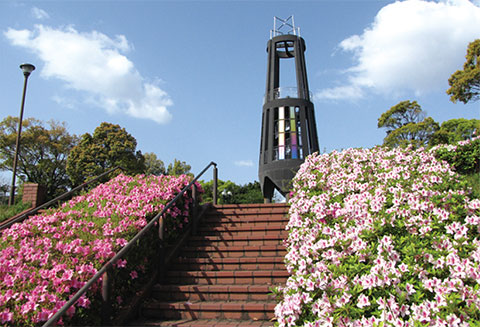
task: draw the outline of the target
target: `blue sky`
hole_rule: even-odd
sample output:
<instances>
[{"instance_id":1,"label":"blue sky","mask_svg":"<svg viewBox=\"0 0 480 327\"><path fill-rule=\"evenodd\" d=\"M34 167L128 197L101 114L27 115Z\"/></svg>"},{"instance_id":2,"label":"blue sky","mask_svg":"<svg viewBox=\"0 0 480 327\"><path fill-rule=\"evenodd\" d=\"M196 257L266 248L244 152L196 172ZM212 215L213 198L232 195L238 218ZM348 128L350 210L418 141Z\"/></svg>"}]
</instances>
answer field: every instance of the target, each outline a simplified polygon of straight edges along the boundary
<instances>
[{"instance_id":1,"label":"blue sky","mask_svg":"<svg viewBox=\"0 0 480 327\"><path fill-rule=\"evenodd\" d=\"M378 116L402 100L416 100L438 123L453 118L480 118L480 103L452 104L445 92L450 74L462 67L468 43L480 37L480 1L455 0L441 1L211 1L22 1L0 0L0 98L1 118L19 115L23 76L18 66L25 61L38 67L30 76L25 107L25 117L66 122L69 132L76 134L90 133L104 121L121 125L137 139L139 151L155 153L167 165L176 158L189 163L195 174L211 161L218 162L219 178L244 184L258 179L258 156L267 59L266 46L275 16L283 18L293 15L307 46L305 55L310 89L313 93L321 152L354 147L371 147L382 143L385 132L377 127Z\"/></svg>"}]
</instances>

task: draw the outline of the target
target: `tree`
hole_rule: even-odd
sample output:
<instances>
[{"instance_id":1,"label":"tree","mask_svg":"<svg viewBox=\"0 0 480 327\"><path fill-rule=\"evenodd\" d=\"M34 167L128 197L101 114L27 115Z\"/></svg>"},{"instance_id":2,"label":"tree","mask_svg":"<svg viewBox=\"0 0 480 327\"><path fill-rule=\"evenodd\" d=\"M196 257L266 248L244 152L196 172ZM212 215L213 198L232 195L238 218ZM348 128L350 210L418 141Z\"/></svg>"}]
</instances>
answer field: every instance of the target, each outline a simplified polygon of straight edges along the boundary
<instances>
[{"instance_id":1,"label":"tree","mask_svg":"<svg viewBox=\"0 0 480 327\"><path fill-rule=\"evenodd\" d=\"M145 168L146 166L145 174L148 175L162 175L166 174L166 172L164 164L162 160L157 159L157 158L156 154L152 153L146 153L144 154L145 162Z\"/></svg>"},{"instance_id":2,"label":"tree","mask_svg":"<svg viewBox=\"0 0 480 327\"><path fill-rule=\"evenodd\" d=\"M382 114L378 121L378 128L386 128L387 135L394 130L406 125L410 123L417 123L423 120L425 115L419 104L415 101L412 102L407 100L408 101L403 101L392 107L386 112Z\"/></svg>"},{"instance_id":3,"label":"tree","mask_svg":"<svg viewBox=\"0 0 480 327\"><path fill-rule=\"evenodd\" d=\"M468 119L461 118L457 119L453 119L446 121L442 123L439 130L433 135L431 140L430 145L447 144L454 144L461 141L473 138L476 134L480 133L480 120L474 119L466 120Z\"/></svg>"},{"instance_id":4,"label":"tree","mask_svg":"<svg viewBox=\"0 0 480 327\"><path fill-rule=\"evenodd\" d=\"M104 122L97 127L92 135L85 133L81 138L79 144L72 149L67 161L67 172L73 184L78 185L101 174L107 170L117 166L121 166L125 169L124 173L129 174L136 174L145 172L145 159L141 152L136 150L137 143L135 138L119 125Z\"/></svg>"},{"instance_id":5,"label":"tree","mask_svg":"<svg viewBox=\"0 0 480 327\"><path fill-rule=\"evenodd\" d=\"M240 186L231 181L226 181L218 180L218 200L220 204L239 204L260 203L264 202L263 194L261 191L260 185L258 181L253 182ZM201 195L204 203L213 202L213 181L203 182L205 181L199 181L205 193Z\"/></svg>"},{"instance_id":6,"label":"tree","mask_svg":"<svg viewBox=\"0 0 480 327\"><path fill-rule=\"evenodd\" d=\"M392 107L386 112L382 114L378 121L378 127L387 129L387 135L384 139L384 146L394 147L412 145L416 148L428 145L434 133L438 131L439 125L430 117L425 118L425 113L421 108L416 101L403 101Z\"/></svg>"},{"instance_id":7,"label":"tree","mask_svg":"<svg viewBox=\"0 0 480 327\"><path fill-rule=\"evenodd\" d=\"M240 188L237 195L236 193L236 199L237 203L242 203L246 204L253 203L262 203L264 202L264 198L263 194L261 190L260 184L258 181L254 181L244 185L240 187Z\"/></svg>"},{"instance_id":8,"label":"tree","mask_svg":"<svg viewBox=\"0 0 480 327\"><path fill-rule=\"evenodd\" d=\"M466 104L468 101L476 101L480 99L480 39L477 39L469 44L467 49L466 60L463 66L463 70L458 70L452 74L448 81L450 86L451 87L445 92L450 95L450 100L455 103L455 102L460 101Z\"/></svg>"},{"instance_id":9,"label":"tree","mask_svg":"<svg viewBox=\"0 0 480 327\"><path fill-rule=\"evenodd\" d=\"M167 175L180 176L178 175L187 174L193 175L190 172L191 168L192 167L185 162L186 161L182 161L175 159L174 158L174 162L168 165L167 171Z\"/></svg>"},{"instance_id":10,"label":"tree","mask_svg":"<svg viewBox=\"0 0 480 327\"><path fill-rule=\"evenodd\" d=\"M52 120L48 122L48 128L44 126L42 121L32 118L28 118L22 122L22 128L21 141L18 158L17 169L18 176L21 181L26 182L38 183L46 187L47 195L47 200L64 193L71 185L70 180L66 172L66 165L67 157L72 149L78 142L78 137L74 135L70 135L67 131L64 123L60 123ZM13 160L17 134L18 118L8 116L0 122L0 170L7 170L12 171Z\"/></svg>"},{"instance_id":11,"label":"tree","mask_svg":"<svg viewBox=\"0 0 480 327\"><path fill-rule=\"evenodd\" d=\"M424 147L428 146L433 135L438 131L439 127L438 123L434 121L431 117L427 117L422 121L418 123L410 123L399 128L393 131L385 137L384 141L384 145L391 147L405 147L411 145L415 148Z\"/></svg>"}]
</instances>

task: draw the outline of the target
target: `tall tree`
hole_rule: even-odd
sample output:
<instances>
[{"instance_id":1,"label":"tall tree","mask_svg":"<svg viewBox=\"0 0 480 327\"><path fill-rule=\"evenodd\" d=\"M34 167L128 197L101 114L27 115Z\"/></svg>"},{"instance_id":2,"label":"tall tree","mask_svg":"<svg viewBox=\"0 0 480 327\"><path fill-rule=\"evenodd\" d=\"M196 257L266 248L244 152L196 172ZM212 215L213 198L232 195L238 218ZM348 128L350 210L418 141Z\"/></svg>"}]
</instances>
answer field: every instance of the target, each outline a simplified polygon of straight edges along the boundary
<instances>
[{"instance_id":1,"label":"tall tree","mask_svg":"<svg viewBox=\"0 0 480 327\"><path fill-rule=\"evenodd\" d=\"M162 160L158 159L155 153L146 153L144 154L145 162L145 174L148 175L162 175L166 174L166 172L164 164Z\"/></svg>"},{"instance_id":2,"label":"tall tree","mask_svg":"<svg viewBox=\"0 0 480 327\"><path fill-rule=\"evenodd\" d=\"M78 185L116 166L122 166L127 174L132 174L143 173L145 170L145 159L141 152L136 150L137 143L135 138L119 125L103 122L100 126L96 128L93 134L85 133L82 137L78 145L73 148L67 160L67 172L74 185Z\"/></svg>"},{"instance_id":3,"label":"tall tree","mask_svg":"<svg viewBox=\"0 0 480 327\"><path fill-rule=\"evenodd\" d=\"M446 92L451 96L450 99L453 102L461 101L465 104L470 101L476 101L480 99L480 39L477 39L470 43L467 49L466 60L463 66L463 70L458 70L452 74L448 81L450 86L450 87Z\"/></svg>"},{"instance_id":4,"label":"tall tree","mask_svg":"<svg viewBox=\"0 0 480 327\"><path fill-rule=\"evenodd\" d=\"M48 127L45 127L42 121L32 118L28 118L22 122L22 127L21 142L19 152L17 168L17 173L20 180L24 182L28 182L37 183L45 186L47 191L47 198L50 199L66 191L71 185L70 181L66 172L66 165L67 157L72 149L78 142L78 137L74 135L70 135L67 131L64 123L53 121L48 122ZM12 167L17 133L18 118L9 116L0 122L0 170L7 170L12 171Z\"/></svg>"},{"instance_id":5,"label":"tall tree","mask_svg":"<svg viewBox=\"0 0 480 327\"><path fill-rule=\"evenodd\" d=\"M392 107L386 112L382 114L378 121L378 127L387 129L387 135L384 140L384 145L392 147L412 145L415 147L427 146L433 134L438 131L439 127L438 123L434 121L430 116L425 118L425 113L416 101L403 101Z\"/></svg>"},{"instance_id":6,"label":"tall tree","mask_svg":"<svg viewBox=\"0 0 480 327\"><path fill-rule=\"evenodd\" d=\"M174 158L174 162L168 165L167 171L167 175L171 175L178 176L184 174L190 174L191 166L186 163L185 161L181 161Z\"/></svg>"},{"instance_id":7,"label":"tall tree","mask_svg":"<svg viewBox=\"0 0 480 327\"><path fill-rule=\"evenodd\" d=\"M417 123L423 120L425 116L424 112L416 101L411 102L407 100L401 102L394 106L384 113L381 116L378 120L378 128L386 128L387 135L394 130L406 125L410 123Z\"/></svg>"}]
</instances>

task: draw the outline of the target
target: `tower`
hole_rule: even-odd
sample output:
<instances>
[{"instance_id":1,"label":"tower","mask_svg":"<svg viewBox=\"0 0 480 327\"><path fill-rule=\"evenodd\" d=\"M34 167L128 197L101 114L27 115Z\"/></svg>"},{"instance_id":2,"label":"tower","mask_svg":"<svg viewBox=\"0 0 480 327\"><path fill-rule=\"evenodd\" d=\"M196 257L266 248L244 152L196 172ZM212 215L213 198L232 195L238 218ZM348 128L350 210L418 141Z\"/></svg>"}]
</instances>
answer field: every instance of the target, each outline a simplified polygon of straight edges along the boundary
<instances>
[{"instance_id":1,"label":"tower","mask_svg":"<svg viewBox=\"0 0 480 327\"><path fill-rule=\"evenodd\" d=\"M271 32L270 39L267 44L267 51L268 55L266 89L263 108L259 168L259 178L265 200L270 201L276 188L284 196L289 193L291 181L307 155L315 152L319 149L314 110L308 86L305 58L304 53L306 49L304 38L300 37L300 29L294 25L294 18L291 16L284 20L274 16L274 28ZM288 60L294 60L295 67L294 71L296 86L290 86L280 85L281 64Z\"/></svg>"}]
</instances>

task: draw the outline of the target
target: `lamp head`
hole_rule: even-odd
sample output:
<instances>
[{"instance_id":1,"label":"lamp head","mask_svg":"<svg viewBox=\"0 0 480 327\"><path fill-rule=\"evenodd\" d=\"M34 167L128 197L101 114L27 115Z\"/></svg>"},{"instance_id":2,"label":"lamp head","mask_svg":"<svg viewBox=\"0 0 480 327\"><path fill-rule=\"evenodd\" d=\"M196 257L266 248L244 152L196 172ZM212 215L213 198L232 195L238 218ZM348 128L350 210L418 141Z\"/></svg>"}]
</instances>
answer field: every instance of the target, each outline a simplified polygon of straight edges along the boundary
<instances>
[{"instance_id":1,"label":"lamp head","mask_svg":"<svg viewBox=\"0 0 480 327\"><path fill-rule=\"evenodd\" d=\"M23 63L25 64L21 64L20 67L22 69L23 73L25 76L29 76L31 72L33 72L35 70L35 66L31 64L27 63Z\"/></svg>"}]
</instances>

